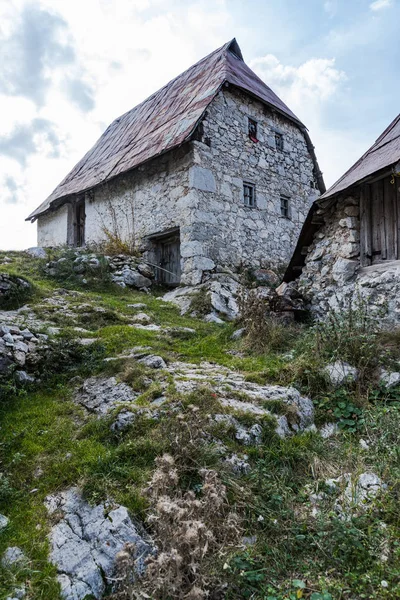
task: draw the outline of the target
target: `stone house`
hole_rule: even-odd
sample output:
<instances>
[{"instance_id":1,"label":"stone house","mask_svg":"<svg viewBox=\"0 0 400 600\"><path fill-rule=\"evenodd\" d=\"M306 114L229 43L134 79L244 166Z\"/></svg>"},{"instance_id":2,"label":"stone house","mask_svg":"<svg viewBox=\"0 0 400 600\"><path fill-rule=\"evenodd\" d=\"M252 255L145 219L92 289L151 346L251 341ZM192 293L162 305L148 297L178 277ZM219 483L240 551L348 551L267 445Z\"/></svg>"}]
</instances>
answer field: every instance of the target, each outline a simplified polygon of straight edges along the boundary
<instances>
[{"instance_id":1,"label":"stone house","mask_svg":"<svg viewBox=\"0 0 400 600\"><path fill-rule=\"evenodd\" d=\"M321 318L328 310L348 307L352 302L361 300L368 303L372 313L380 317L385 323L398 323L400 318L400 114L394 120L370 148L331 188L314 202L306 219L295 250L284 277L286 283L295 282L295 286L308 301L311 310Z\"/></svg>"},{"instance_id":2,"label":"stone house","mask_svg":"<svg viewBox=\"0 0 400 600\"><path fill-rule=\"evenodd\" d=\"M325 188L308 133L304 125L270 88L261 81L245 63L236 40L232 40L203 59L137 106L114 121L95 144L52 193L26 220L37 221L39 246L71 245L76 246L102 244L110 234L134 244L143 251L148 262L157 266L157 278L167 284L198 284L210 273L226 268L233 269L263 267L288 261L311 203Z\"/></svg>"}]
</instances>

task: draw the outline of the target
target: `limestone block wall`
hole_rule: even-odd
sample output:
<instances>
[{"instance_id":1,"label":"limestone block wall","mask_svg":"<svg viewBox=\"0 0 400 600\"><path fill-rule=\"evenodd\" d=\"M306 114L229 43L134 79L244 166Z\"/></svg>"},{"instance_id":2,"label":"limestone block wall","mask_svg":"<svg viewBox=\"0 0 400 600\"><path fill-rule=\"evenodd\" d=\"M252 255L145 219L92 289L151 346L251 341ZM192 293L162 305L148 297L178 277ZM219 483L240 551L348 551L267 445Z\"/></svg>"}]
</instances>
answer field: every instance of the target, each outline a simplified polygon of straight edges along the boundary
<instances>
[{"instance_id":1,"label":"limestone block wall","mask_svg":"<svg viewBox=\"0 0 400 600\"><path fill-rule=\"evenodd\" d=\"M68 205L64 205L56 211L45 214L38 219L37 226L37 234L38 246L46 247L63 245L67 244L68 226L68 215L69 209Z\"/></svg>"},{"instance_id":2,"label":"limestone block wall","mask_svg":"<svg viewBox=\"0 0 400 600\"><path fill-rule=\"evenodd\" d=\"M288 261L311 203L318 195L313 176L313 162L307 148L304 136L300 129L288 120L273 113L260 102L230 88L224 88L212 102L203 121L202 141L194 142L194 165L188 182L196 189L198 199L192 221L198 229L196 238L203 245L203 255L217 264L253 267L274 265ZM255 185L256 206L252 209L243 204L243 182ZM250 141L248 133L248 117L257 121L257 142ZM281 217L281 194L289 198L290 218ZM277 149L275 143L275 132L283 135L283 152Z\"/></svg>"},{"instance_id":3,"label":"limestone block wall","mask_svg":"<svg viewBox=\"0 0 400 600\"><path fill-rule=\"evenodd\" d=\"M360 263L360 245L359 196L357 192L351 196L341 199L339 203L324 211L325 224L316 235L307 255L306 262L301 275L295 285L307 300L308 306L317 319L323 319L330 310L346 309L351 305L356 306L361 302L368 305L370 314L378 317L383 324L400 324L400 260L361 268Z\"/></svg>"}]
</instances>

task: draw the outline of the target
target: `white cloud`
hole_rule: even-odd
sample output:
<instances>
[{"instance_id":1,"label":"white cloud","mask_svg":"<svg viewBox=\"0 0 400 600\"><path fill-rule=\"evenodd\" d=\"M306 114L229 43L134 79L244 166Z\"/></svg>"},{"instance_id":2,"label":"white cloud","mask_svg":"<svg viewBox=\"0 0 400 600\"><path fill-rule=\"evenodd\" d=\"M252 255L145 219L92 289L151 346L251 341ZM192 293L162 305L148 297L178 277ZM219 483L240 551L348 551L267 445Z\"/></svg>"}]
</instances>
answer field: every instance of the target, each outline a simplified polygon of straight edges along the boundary
<instances>
[{"instance_id":1,"label":"white cloud","mask_svg":"<svg viewBox=\"0 0 400 600\"><path fill-rule=\"evenodd\" d=\"M323 6L326 13L332 18L336 15L337 11L337 2L334 0L326 0Z\"/></svg>"},{"instance_id":2,"label":"white cloud","mask_svg":"<svg viewBox=\"0 0 400 600\"><path fill-rule=\"evenodd\" d=\"M24 218L45 199L67 173L92 145L113 119L130 109L199 59L232 37L232 22L226 0L171 0L167 3L163 0L86 0L80 3L63 0L41 0L33 4L31 0L14 0L9 3L0 3L0 36L5 53L18 63L11 69L9 61L3 68L3 79L0 83L0 111L8 116L0 125L3 153L0 158L0 248L22 248L35 244L36 227L24 222ZM8 147L12 149L14 158L3 155ZM34 50L29 54L30 43Z\"/></svg>"},{"instance_id":3,"label":"white cloud","mask_svg":"<svg viewBox=\"0 0 400 600\"><path fill-rule=\"evenodd\" d=\"M393 0L376 0L370 4L370 9L373 11L377 11L391 7L393 4Z\"/></svg>"},{"instance_id":4,"label":"white cloud","mask_svg":"<svg viewBox=\"0 0 400 600\"><path fill-rule=\"evenodd\" d=\"M250 65L255 71L281 98L309 129L311 138L316 147L316 152L320 167L324 174L325 183L328 187L346 171L359 157L366 148L366 140L354 140L347 129L331 128L330 123L325 117L326 112L346 94L347 74L335 66L335 59L313 58L297 66L282 64L276 56L270 54L251 61Z\"/></svg>"}]
</instances>

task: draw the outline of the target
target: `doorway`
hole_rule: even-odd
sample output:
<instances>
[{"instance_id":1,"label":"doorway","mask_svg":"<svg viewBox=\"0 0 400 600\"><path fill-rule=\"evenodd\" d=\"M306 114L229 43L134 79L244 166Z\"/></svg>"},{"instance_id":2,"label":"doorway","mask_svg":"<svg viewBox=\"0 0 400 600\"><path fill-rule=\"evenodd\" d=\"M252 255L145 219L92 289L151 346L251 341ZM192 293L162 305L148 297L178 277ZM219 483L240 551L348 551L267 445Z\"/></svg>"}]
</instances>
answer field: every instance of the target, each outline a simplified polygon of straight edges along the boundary
<instances>
[{"instance_id":1,"label":"doorway","mask_svg":"<svg viewBox=\"0 0 400 600\"><path fill-rule=\"evenodd\" d=\"M84 246L85 242L85 200L83 199L74 204L74 217L73 221L74 227L74 246L80 247Z\"/></svg>"},{"instance_id":2,"label":"doorway","mask_svg":"<svg viewBox=\"0 0 400 600\"><path fill-rule=\"evenodd\" d=\"M181 273L180 233L178 228L150 237L151 241L154 245L154 251L156 266L156 281L163 285L174 287L180 285Z\"/></svg>"}]
</instances>

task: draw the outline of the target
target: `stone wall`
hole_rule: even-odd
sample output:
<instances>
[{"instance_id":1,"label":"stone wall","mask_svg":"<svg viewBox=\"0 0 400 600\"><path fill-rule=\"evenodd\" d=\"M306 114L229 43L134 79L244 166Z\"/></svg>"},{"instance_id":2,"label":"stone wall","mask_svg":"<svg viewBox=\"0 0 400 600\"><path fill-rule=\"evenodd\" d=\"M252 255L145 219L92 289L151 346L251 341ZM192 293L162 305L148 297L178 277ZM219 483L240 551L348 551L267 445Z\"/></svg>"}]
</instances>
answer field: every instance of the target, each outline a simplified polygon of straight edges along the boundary
<instances>
[{"instance_id":1,"label":"stone wall","mask_svg":"<svg viewBox=\"0 0 400 600\"><path fill-rule=\"evenodd\" d=\"M212 102L193 142L147 163L100 186L86 195L86 222L85 239L87 244L98 244L106 240L105 229L127 241L134 240L142 249L147 250L147 260L154 260L152 243L146 239L150 236L174 228L180 228L182 284L199 284L206 273L219 268L265 267L288 261L310 205L317 195L313 174L313 161L308 151L303 133L297 126L267 109L263 104L237 91L225 89ZM38 218L39 245L47 246L67 243L68 211L65 206L58 211ZM251 209L243 204L243 181L255 185L256 206ZM248 117L255 119L258 124L258 142L251 142L248 133ZM289 218L281 217L280 198L281 194L290 198ZM284 146L282 152L275 147L275 132L283 134Z\"/></svg>"},{"instance_id":2,"label":"stone wall","mask_svg":"<svg viewBox=\"0 0 400 600\"><path fill-rule=\"evenodd\" d=\"M68 205L64 205L56 211L48 213L40 217L37 222L37 232L38 246L43 247L48 247L64 245L67 243L68 227L68 217L69 209Z\"/></svg>"},{"instance_id":3,"label":"stone wall","mask_svg":"<svg viewBox=\"0 0 400 600\"><path fill-rule=\"evenodd\" d=\"M240 92L225 88L220 92L211 105L203 122L203 140L211 142L209 147L207 143L195 142L194 162L203 168L203 181L207 169L210 173L205 185L197 187L199 201L193 220L202 226L202 239L205 250L204 254L217 263L235 266L269 266L288 261L295 245L302 225L312 202L320 194L315 188L312 159L307 149L305 138L300 129L288 120L271 111L260 102ZM255 185L256 204L254 208L246 207L243 202L243 182L249 182ZM280 195L290 197L290 219L281 216ZM250 140L248 133L248 117L257 121L257 143ZM278 150L275 146L275 132L283 135L283 151Z\"/></svg>"},{"instance_id":4,"label":"stone wall","mask_svg":"<svg viewBox=\"0 0 400 600\"><path fill-rule=\"evenodd\" d=\"M356 306L361 302L368 305L370 313L377 316L383 324L400 323L400 261L396 261L364 267L360 267L360 244L359 196L357 192L327 209L320 211L325 220L325 224L314 237L314 242L310 247L302 273L296 283L297 288L307 300L307 304L316 318L324 318L329 310L345 309L351 305Z\"/></svg>"}]
</instances>

